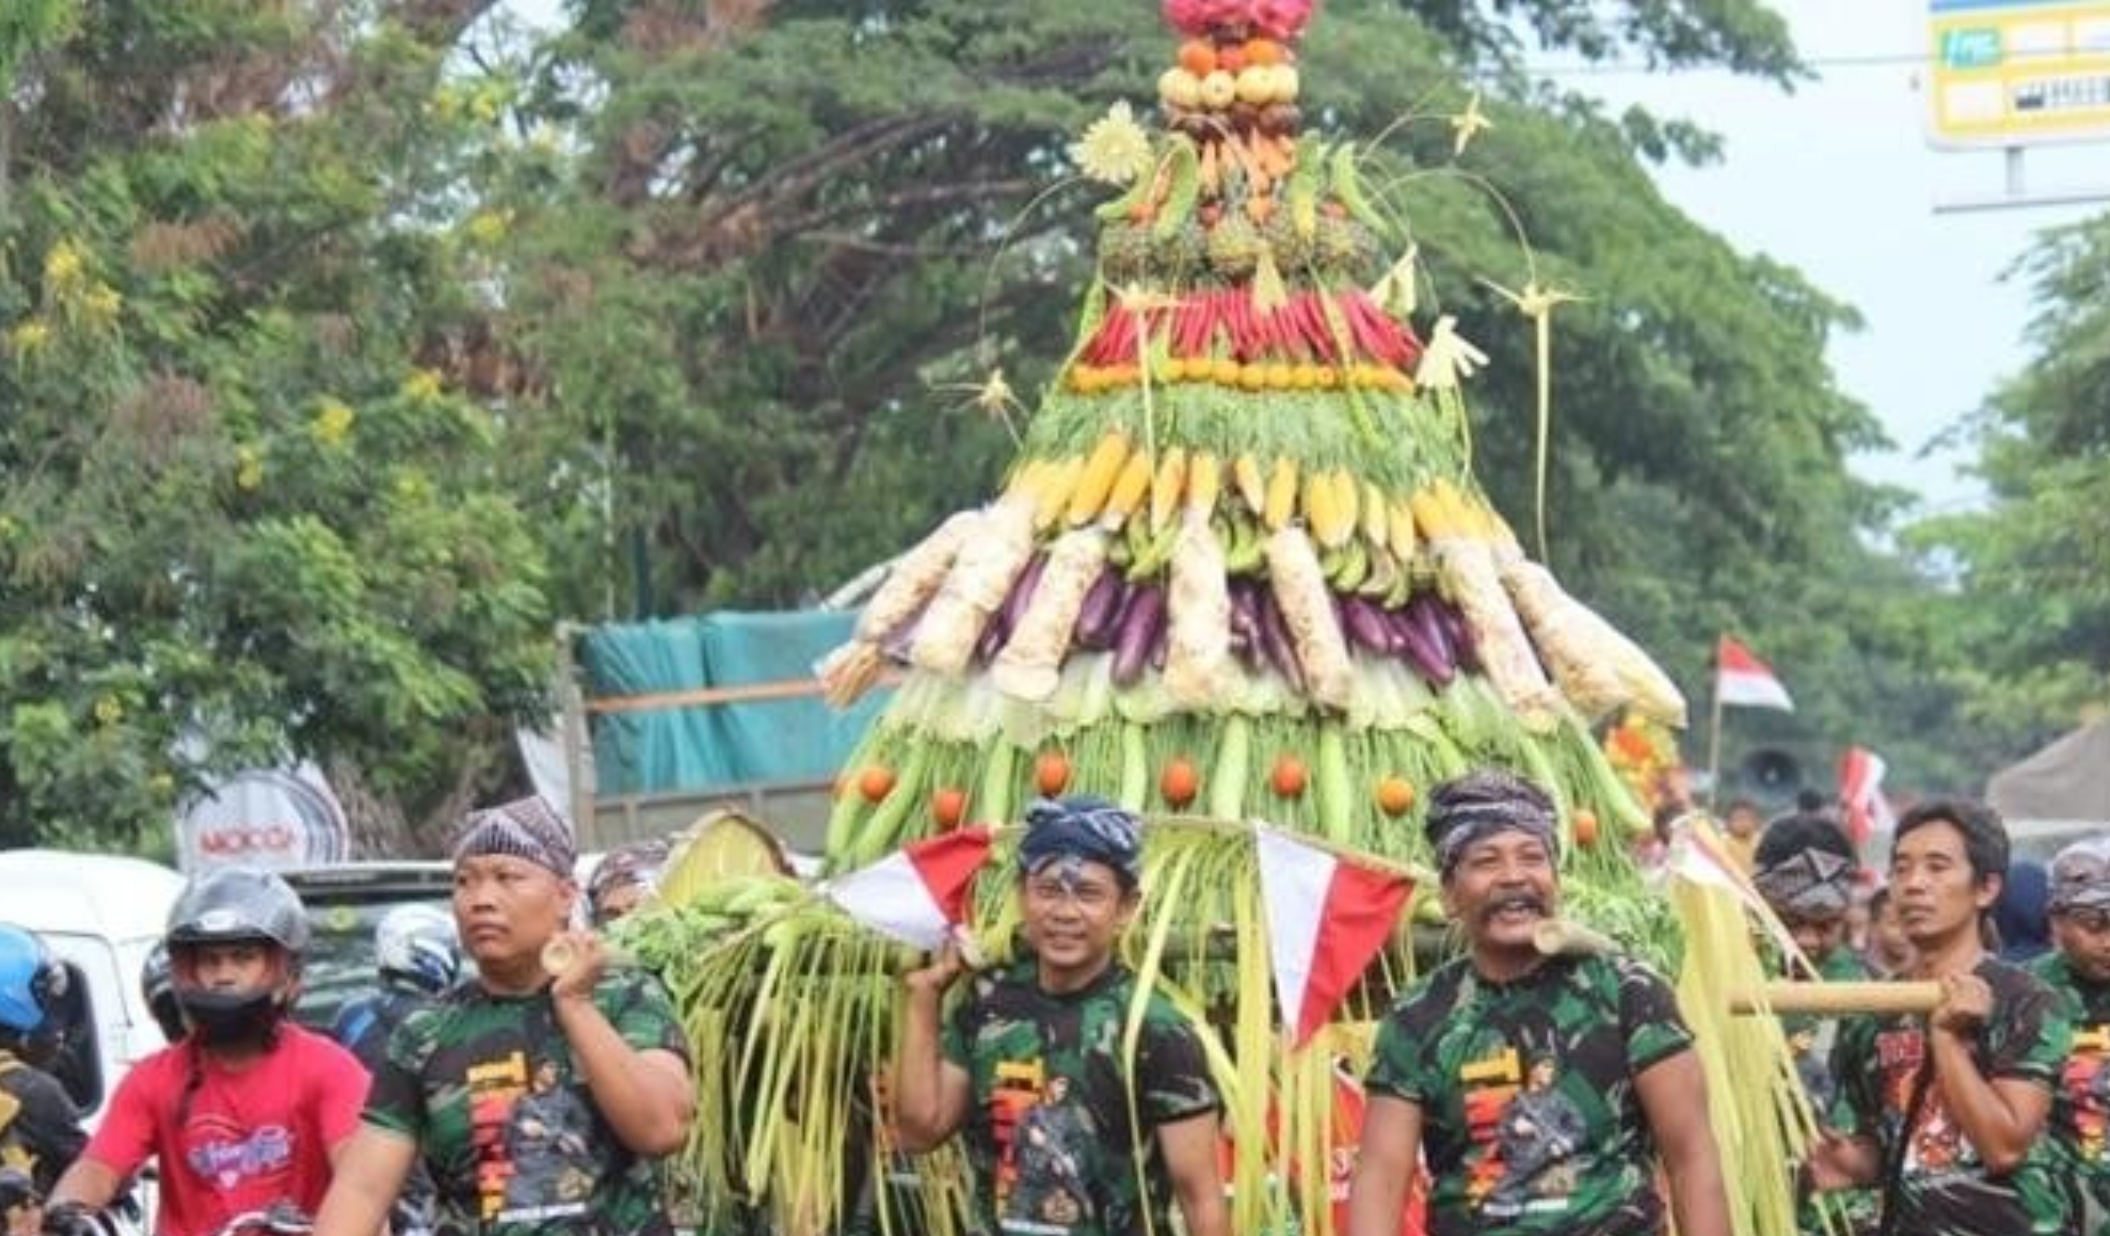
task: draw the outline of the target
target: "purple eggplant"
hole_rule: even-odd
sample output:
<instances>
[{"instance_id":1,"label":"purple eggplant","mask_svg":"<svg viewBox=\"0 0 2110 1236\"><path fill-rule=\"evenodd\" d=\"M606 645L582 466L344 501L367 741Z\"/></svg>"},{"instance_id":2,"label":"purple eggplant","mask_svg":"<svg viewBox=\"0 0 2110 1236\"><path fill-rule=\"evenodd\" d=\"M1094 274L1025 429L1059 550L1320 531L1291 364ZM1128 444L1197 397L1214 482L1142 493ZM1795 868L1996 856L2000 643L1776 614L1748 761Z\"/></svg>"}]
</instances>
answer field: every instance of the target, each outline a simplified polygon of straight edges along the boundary
<instances>
[{"instance_id":1,"label":"purple eggplant","mask_svg":"<svg viewBox=\"0 0 2110 1236\"><path fill-rule=\"evenodd\" d=\"M1113 651L1112 680L1117 686L1128 686L1138 680L1149 661L1165 621L1164 591L1155 584L1143 584L1135 588L1122 616Z\"/></svg>"},{"instance_id":2,"label":"purple eggplant","mask_svg":"<svg viewBox=\"0 0 2110 1236\"><path fill-rule=\"evenodd\" d=\"M986 623L977 641L973 656L978 661L985 662L995 657L1007 642L1027 608L1046 563L1046 554L1037 554L1031 558L1014 581L1004 601Z\"/></svg>"},{"instance_id":3,"label":"purple eggplant","mask_svg":"<svg viewBox=\"0 0 2110 1236\"><path fill-rule=\"evenodd\" d=\"M1436 646L1445 660L1455 666L1457 662L1457 651L1441 613L1444 604L1437 595L1431 592L1424 592L1412 598L1405 608L1406 615Z\"/></svg>"},{"instance_id":4,"label":"purple eggplant","mask_svg":"<svg viewBox=\"0 0 2110 1236\"><path fill-rule=\"evenodd\" d=\"M1088 651L1104 651L1112 647L1128 590L1118 569L1108 567L1102 571L1088 590L1082 602L1072 638L1075 647Z\"/></svg>"},{"instance_id":5,"label":"purple eggplant","mask_svg":"<svg viewBox=\"0 0 2110 1236\"><path fill-rule=\"evenodd\" d=\"M1432 594L1429 598L1430 607L1440 621L1451 646L1455 662L1462 668L1470 670L1479 666L1476 643L1470 627L1460 609L1452 603Z\"/></svg>"},{"instance_id":6,"label":"purple eggplant","mask_svg":"<svg viewBox=\"0 0 2110 1236\"><path fill-rule=\"evenodd\" d=\"M1388 656L1394 652L1396 636L1379 609L1360 596L1349 595L1338 599L1342 628L1352 642L1366 651L1378 656Z\"/></svg>"},{"instance_id":7,"label":"purple eggplant","mask_svg":"<svg viewBox=\"0 0 2110 1236\"><path fill-rule=\"evenodd\" d=\"M1449 654L1440 635L1431 629L1436 617L1426 609L1418 610L1411 604L1399 613L1393 627L1404 636L1404 652L1406 660L1434 687L1446 686L1456 675L1456 663Z\"/></svg>"},{"instance_id":8,"label":"purple eggplant","mask_svg":"<svg viewBox=\"0 0 2110 1236\"><path fill-rule=\"evenodd\" d=\"M1251 586L1239 580L1232 580L1230 587L1230 649L1249 670L1259 664L1262 656L1262 642L1256 592Z\"/></svg>"},{"instance_id":9,"label":"purple eggplant","mask_svg":"<svg viewBox=\"0 0 2110 1236\"><path fill-rule=\"evenodd\" d=\"M1260 620L1261 649L1266 659L1289 683L1294 691L1301 695L1305 690L1305 678L1286 622L1270 591L1261 590L1257 597L1256 606Z\"/></svg>"}]
</instances>

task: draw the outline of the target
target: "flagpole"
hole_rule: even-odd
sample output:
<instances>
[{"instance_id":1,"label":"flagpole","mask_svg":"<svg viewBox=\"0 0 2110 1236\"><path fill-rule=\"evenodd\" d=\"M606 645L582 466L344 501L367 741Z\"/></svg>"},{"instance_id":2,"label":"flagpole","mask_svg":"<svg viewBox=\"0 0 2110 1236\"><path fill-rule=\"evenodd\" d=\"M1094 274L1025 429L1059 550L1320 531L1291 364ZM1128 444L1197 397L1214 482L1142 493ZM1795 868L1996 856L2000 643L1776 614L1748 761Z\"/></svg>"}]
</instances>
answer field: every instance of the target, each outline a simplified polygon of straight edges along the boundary
<instances>
[{"instance_id":1,"label":"flagpole","mask_svg":"<svg viewBox=\"0 0 2110 1236\"><path fill-rule=\"evenodd\" d=\"M1719 817L1719 752L1723 712L1719 675L1718 674L1711 709L1708 764L1709 771L1708 786L1708 802L1710 814Z\"/></svg>"}]
</instances>

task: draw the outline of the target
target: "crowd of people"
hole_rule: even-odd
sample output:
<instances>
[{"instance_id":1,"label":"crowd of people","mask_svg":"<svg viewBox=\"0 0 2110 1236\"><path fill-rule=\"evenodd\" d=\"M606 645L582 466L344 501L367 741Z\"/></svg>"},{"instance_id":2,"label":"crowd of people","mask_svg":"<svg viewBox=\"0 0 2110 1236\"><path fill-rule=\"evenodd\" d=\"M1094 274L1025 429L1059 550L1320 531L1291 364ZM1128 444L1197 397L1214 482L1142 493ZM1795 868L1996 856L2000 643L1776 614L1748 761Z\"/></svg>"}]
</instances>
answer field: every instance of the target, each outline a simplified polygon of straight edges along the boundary
<instances>
[{"instance_id":1,"label":"crowd of people","mask_svg":"<svg viewBox=\"0 0 2110 1236\"><path fill-rule=\"evenodd\" d=\"M666 853L645 845L611 856L581 890L570 829L536 799L470 814L455 843L453 913L416 905L391 912L376 930L377 991L343 1010L332 1038L291 1021L309 924L296 893L265 871L213 870L188 882L140 982L170 1044L126 1073L92 1138L46 1065L57 1046L51 1010L68 972L31 932L0 925L0 1195L10 1234L85 1233L150 1159L159 1162L157 1233L216 1236L234 1215L283 1205L311 1216L321 1235L608 1236L672 1232L659 1161L686 1143L695 1103L685 1040L666 991L646 972L613 966L592 929L630 909ZM1767 944L1786 979L1931 984L1931 1011L1783 1020L1820 1132L1803 1163L1776 1165L1801 1190L1805 1231L1884 1236L2105 1236L2110 1197L2110 832L2068 847L2019 898L2002 821L1977 802L1921 802L1897 821L1885 879L1870 881L1841 826L1814 807L1763 824L1731 811L1726 835L1781 930ZM1694 1038L1664 977L1616 951L1542 952L1535 928L1561 911L1557 810L1543 790L1507 772L1477 772L1434 789L1424 823L1446 913L1460 930L1464 951L1402 992L1378 1027L1345 1236L1396 1236L1411 1204L1433 1236L1725 1236L1734 1230L1723 1173L1771 1169L1722 1161ZM969 1233L1090 1236L1166 1231L1222 1236L1231 1230L1219 1153L1224 1109L1201 1030L1120 962L1120 938L1142 903L1140 819L1106 801L1075 795L1030 806L1012 875L1024 948L1013 965L971 976L950 946L908 976L891 1092L898 1144L917 1152L959 1139L970 1167Z\"/></svg>"}]
</instances>

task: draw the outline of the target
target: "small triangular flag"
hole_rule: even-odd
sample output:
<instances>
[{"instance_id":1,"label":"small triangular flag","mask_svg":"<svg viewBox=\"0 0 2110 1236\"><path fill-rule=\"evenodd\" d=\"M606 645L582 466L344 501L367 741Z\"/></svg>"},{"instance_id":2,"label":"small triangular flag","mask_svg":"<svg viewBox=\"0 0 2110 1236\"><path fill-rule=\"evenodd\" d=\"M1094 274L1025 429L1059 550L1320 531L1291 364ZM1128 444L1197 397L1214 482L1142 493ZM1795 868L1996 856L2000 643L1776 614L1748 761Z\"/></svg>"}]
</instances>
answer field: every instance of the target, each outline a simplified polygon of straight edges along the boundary
<instances>
[{"instance_id":1,"label":"small triangular flag","mask_svg":"<svg viewBox=\"0 0 2110 1236\"><path fill-rule=\"evenodd\" d=\"M1284 1025L1290 1030L1292 1047L1300 1046L1330 1019L1337 1006L1390 937L1413 886L1406 876L1372 870L1263 826L1256 830L1256 847L1276 990Z\"/></svg>"},{"instance_id":2,"label":"small triangular flag","mask_svg":"<svg viewBox=\"0 0 2110 1236\"><path fill-rule=\"evenodd\" d=\"M991 835L985 827L963 829L913 843L879 861L826 883L821 891L853 919L886 936L926 950L938 950L964 919L968 895L976 876L989 858Z\"/></svg>"}]
</instances>

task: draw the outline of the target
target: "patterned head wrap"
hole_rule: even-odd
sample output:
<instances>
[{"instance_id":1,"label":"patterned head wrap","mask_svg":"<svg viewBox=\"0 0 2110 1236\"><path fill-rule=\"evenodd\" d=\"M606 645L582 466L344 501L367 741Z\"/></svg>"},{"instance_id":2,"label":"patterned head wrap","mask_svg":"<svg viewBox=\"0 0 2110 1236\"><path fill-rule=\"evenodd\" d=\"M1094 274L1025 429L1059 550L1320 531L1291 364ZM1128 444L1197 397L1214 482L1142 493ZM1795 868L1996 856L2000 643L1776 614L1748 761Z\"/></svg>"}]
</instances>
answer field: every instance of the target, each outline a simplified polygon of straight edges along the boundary
<instances>
[{"instance_id":1,"label":"patterned head wrap","mask_svg":"<svg viewBox=\"0 0 2110 1236\"><path fill-rule=\"evenodd\" d=\"M533 796L470 813L465 819L452 847L452 860L457 864L468 858L495 855L519 857L540 865L564 879L572 879L576 860L576 847L570 828L544 799Z\"/></svg>"},{"instance_id":2,"label":"patterned head wrap","mask_svg":"<svg viewBox=\"0 0 2110 1236\"><path fill-rule=\"evenodd\" d=\"M1852 861L1822 848L1805 848L1755 870L1752 879L1755 888L1776 913L1804 918L1843 916L1851 904L1856 867Z\"/></svg>"},{"instance_id":3,"label":"patterned head wrap","mask_svg":"<svg viewBox=\"0 0 2110 1236\"><path fill-rule=\"evenodd\" d=\"M1470 845L1504 831L1520 831L1539 839L1557 862L1559 849L1554 806L1545 793L1532 783L1506 771L1484 770L1469 773L1439 785L1432 793L1424 832L1437 859L1440 877L1448 879Z\"/></svg>"},{"instance_id":4,"label":"patterned head wrap","mask_svg":"<svg viewBox=\"0 0 2110 1236\"><path fill-rule=\"evenodd\" d=\"M2053 913L2079 909L2110 909L2110 832L2071 844L2060 851L2051 865L2048 909Z\"/></svg>"},{"instance_id":5,"label":"patterned head wrap","mask_svg":"<svg viewBox=\"0 0 2110 1236\"><path fill-rule=\"evenodd\" d=\"M1776 914L1789 918L1818 920L1843 916L1850 906L1859 868L1856 848L1840 825L1826 815L1798 810L1770 821L1757 841L1752 864L1752 883Z\"/></svg>"},{"instance_id":6,"label":"patterned head wrap","mask_svg":"<svg viewBox=\"0 0 2110 1236\"><path fill-rule=\"evenodd\" d=\"M1018 861L1022 874L1032 875L1058 860L1071 859L1101 863L1115 870L1125 888L1134 888L1141 874L1140 821L1137 815L1102 798L1089 795L1076 795L1057 799L1039 798L1026 811L1026 832L1019 846Z\"/></svg>"},{"instance_id":7,"label":"patterned head wrap","mask_svg":"<svg viewBox=\"0 0 2110 1236\"><path fill-rule=\"evenodd\" d=\"M653 838L625 843L608 851L596 866L588 888L589 901L597 905L608 893L634 885L650 885L654 883L669 854L669 846L664 840Z\"/></svg>"}]
</instances>

